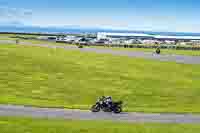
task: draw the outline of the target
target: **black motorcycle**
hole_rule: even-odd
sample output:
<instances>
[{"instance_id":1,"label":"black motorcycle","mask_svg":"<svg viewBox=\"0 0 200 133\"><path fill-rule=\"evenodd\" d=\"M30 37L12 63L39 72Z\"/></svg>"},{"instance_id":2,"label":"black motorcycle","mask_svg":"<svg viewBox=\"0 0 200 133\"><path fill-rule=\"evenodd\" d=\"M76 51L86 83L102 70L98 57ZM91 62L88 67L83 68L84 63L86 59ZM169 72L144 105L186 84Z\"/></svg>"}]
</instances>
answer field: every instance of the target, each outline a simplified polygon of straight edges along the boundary
<instances>
[{"instance_id":1,"label":"black motorcycle","mask_svg":"<svg viewBox=\"0 0 200 133\"><path fill-rule=\"evenodd\" d=\"M99 112L101 110L105 112L109 112L120 113L122 112L122 101L117 102L113 102L109 105L108 105L102 101L97 101L96 104L91 107L91 111L94 112Z\"/></svg>"},{"instance_id":2,"label":"black motorcycle","mask_svg":"<svg viewBox=\"0 0 200 133\"><path fill-rule=\"evenodd\" d=\"M156 50L156 54L160 54L161 52L160 48L157 48Z\"/></svg>"}]
</instances>

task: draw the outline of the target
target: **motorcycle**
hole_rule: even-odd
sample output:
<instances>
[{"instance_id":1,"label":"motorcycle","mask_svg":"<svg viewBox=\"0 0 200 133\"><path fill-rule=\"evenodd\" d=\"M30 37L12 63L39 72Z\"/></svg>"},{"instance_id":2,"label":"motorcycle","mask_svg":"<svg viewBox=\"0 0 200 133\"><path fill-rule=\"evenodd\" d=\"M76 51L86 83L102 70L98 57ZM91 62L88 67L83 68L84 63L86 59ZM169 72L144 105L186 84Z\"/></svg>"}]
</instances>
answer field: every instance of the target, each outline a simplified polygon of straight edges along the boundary
<instances>
[{"instance_id":1,"label":"motorcycle","mask_svg":"<svg viewBox=\"0 0 200 133\"><path fill-rule=\"evenodd\" d=\"M97 101L96 104L91 107L91 111L94 112L99 112L101 110L105 112L109 112L120 113L122 112L122 101L114 102L112 102L109 106L102 101Z\"/></svg>"},{"instance_id":2,"label":"motorcycle","mask_svg":"<svg viewBox=\"0 0 200 133\"><path fill-rule=\"evenodd\" d=\"M161 52L160 48L157 48L156 50L156 54L160 54Z\"/></svg>"}]
</instances>

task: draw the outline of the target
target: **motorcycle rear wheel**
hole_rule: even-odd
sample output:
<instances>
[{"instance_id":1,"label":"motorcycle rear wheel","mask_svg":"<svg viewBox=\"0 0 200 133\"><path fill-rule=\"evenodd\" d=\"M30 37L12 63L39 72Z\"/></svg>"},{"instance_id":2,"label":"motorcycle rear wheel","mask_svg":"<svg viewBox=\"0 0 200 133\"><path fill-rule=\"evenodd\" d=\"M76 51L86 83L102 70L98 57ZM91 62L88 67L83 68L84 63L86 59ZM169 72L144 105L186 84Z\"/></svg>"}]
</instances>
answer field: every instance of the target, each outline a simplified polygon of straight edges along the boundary
<instances>
[{"instance_id":1,"label":"motorcycle rear wheel","mask_svg":"<svg viewBox=\"0 0 200 133\"><path fill-rule=\"evenodd\" d=\"M91 111L94 112L99 112L100 110L100 106L96 105L94 105L91 107Z\"/></svg>"},{"instance_id":2,"label":"motorcycle rear wheel","mask_svg":"<svg viewBox=\"0 0 200 133\"><path fill-rule=\"evenodd\" d=\"M122 108L120 107L118 107L114 109L113 112L117 114L122 112Z\"/></svg>"}]
</instances>

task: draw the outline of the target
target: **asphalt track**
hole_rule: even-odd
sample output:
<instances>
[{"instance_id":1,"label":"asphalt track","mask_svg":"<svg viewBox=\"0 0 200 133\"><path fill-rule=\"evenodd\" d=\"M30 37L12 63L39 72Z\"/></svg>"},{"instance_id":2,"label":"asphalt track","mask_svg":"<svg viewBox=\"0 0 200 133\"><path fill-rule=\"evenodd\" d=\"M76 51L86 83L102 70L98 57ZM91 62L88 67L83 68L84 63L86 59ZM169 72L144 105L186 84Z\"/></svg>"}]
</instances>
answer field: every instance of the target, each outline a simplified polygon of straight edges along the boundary
<instances>
[{"instance_id":1,"label":"asphalt track","mask_svg":"<svg viewBox=\"0 0 200 133\"><path fill-rule=\"evenodd\" d=\"M131 51L113 50L109 48L88 48L90 47L79 49L75 46L71 46L67 45L66 46L58 45L40 44L34 44L22 42L19 44L25 45L38 46L42 47L57 48L62 48L67 50L69 49L80 50L82 52L93 52L101 54L108 54L124 56L133 57L143 58L157 60L162 61L173 62L187 64L200 64L200 56L195 56L177 55L163 55L159 55L148 52L132 51ZM12 44L16 42L9 40L0 40L0 43L8 43Z\"/></svg>"},{"instance_id":2,"label":"asphalt track","mask_svg":"<svg viewBox=\"0 0 200 133\"><path fill-rule=\"evenodd\" d=\"M51 119L63 119L72 120L70 119L77 120L103 120L123 122L146 123L144 122L151 123L200 123L200 115L184 114L154 114L148 113L150 114L144 113L124 113L118 114L101 112L97 113L93 113L89 111L74 110L70 110L51 108L45 108L27 107L23 106L5 105L0 105L0 116L19 117L27 117Z\"/></svg>"}]
</instances>

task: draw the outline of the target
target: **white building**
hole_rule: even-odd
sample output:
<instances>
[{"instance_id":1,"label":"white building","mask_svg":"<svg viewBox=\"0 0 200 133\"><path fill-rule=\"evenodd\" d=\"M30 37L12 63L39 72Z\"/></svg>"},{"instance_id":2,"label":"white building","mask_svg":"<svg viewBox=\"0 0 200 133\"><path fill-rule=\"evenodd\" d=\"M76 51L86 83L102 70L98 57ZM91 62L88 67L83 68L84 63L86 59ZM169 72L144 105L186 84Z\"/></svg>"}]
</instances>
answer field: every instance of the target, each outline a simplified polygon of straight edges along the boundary
<instances>
[{"instance_id":1,"label":"white building","mask_svg":"<svg viewBox=\"0 0 200 133\"><path fill-rule=\"evenodd\" d=\"M139 33L112 33L104 32L101 32L97 33L97 38L98 40L103 39L118 38L134 39L138 39L153 40L153 39L156 40L174 40L172 41L177 40L200 40L200 36L172 36L156 35L147 34Z\"/></svg>"},{"instance_id":2,"label":"white building","mask_svg":"<svg viewBox=\"0 0 200 133\"><path fill-rule=\"evenodd\" d=\"M97 34L97 38L98 40L102 39L117 38L138 38L136 37L141 38L150 38L154 37L151 35L139 33L110 33L104 32L100 32L98 33Z\"/></svg>"},{"instance_id":3,"label":"white building","mask_svg":"<svg viewBox=\"0 0 200 133\"><path fill-rule=\"evenodd\" d=\"M165 40L164 43L167 44L172 44L170 45L175 44L175 41L173 40Z\"/></svg>"},{"instance_id":4,"label":"white building","mask_svg":"<svg viewBox=\"0 0 200 133\"><path fill-rule=\"evenodd\" d=\"M37 39L42 40L57 40L57 37L55 36L40 36L38 37L37 38Z\"/></svg>"},{"instance_id":5,"label":"white building","mask_svg":"<svg viewBox=\"0 0 200 133\"><path fill-rule=\"evenodd\" d=\"M141 40L142 44L161 44L162 42L161 41L153 40L142 40L142 42Z\"/></svg>"}]
</instances>

